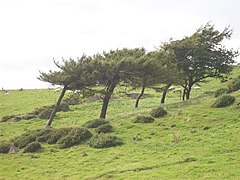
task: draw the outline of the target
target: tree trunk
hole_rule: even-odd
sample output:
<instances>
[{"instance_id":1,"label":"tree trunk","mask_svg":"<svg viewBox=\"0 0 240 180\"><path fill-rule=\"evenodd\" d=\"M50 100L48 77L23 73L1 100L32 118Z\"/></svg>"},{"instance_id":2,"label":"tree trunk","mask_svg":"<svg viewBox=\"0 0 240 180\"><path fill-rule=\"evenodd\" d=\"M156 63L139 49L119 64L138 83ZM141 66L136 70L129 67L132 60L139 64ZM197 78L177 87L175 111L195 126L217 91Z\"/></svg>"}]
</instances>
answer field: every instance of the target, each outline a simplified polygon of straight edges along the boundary
<instances>
[{"instance_id":1,"label":"tree trunk","mask_svg":"<svg viewBox=\"0 0 240 180\"><path fill-rule=\"evenodd\" d=\"M101 111L100 118L101 118L105 119L106 117L107 110L109 101L111 97L111 96L113 93L114 89L116 86L116 84L110 84L108 88L107 87L107 91L103 99L103 102Z\"/></svg>"},{"instance_id":2,"label":"tree trunk","mask_svg":"<svg viewBox=\"0 0 240 180\"><path fill-rule=\"evenodd\" d=\"M186 92L185 88L183 89L182 100L185 101Z\"/></svg>"},{"instance_id":3,"label":"tree trunk","mask_svg":"<svg viewBox=\"0 0 240 180\"><path fill-rule=\"evenodd\" d=\"M143 84L142 88L141 93L137 96L135 104L135 108L138 108L139 101L143 94L144 94L145 86Z\"/></svg>"},{"instance_id":4,"label":"tree trunk","mask_svg":"<svg viewBox=\"0 0 240 180\"><path fill-rule=\"evenodd\" d=\"M190 97L190 94L192 86L193 85L189 85L188 90L186 92L186 99L187 101Z\"/></svg>"},{"instance_id":5,"label":"tree trunk","mask_svg":"<svg viewBox=\"0 0 240 180\"><path fill-rule=\"evenodd\" d=\"M58 100L50 116L46 125L46 127L52 126L51 125L51 124L59 107L63 97L64 97L64 95L67 89L67 86L64 86L64 87Z\"/></svg>"},{"instance_id":6,"label":"tree trunk","mask_svg":"<svg viewBox=\"0 0 240 180\"><path fill-rule=\"evenodd\" d=\"M161 100L161 104L165 103L165 100L167 92L169 88L172 84L167 84L164 89L163 92Z\"/></svg>"}]
</instances>

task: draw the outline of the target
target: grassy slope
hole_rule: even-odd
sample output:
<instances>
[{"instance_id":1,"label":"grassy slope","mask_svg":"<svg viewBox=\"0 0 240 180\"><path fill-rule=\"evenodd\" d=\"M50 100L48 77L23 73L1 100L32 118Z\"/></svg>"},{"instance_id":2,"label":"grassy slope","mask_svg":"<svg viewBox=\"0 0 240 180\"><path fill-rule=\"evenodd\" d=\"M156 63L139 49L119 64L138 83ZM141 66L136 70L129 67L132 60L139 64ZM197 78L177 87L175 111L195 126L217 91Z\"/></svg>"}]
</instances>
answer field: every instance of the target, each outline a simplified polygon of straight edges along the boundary
<instances>
[{"instance_id":1,"label":"grassy slope","mask_svg":"<svg viewBox=\"0 0 240 180\"><path fill-rule=\"evenodd\" d=\"M226 85L220 83L216 80L212 80L207 84L202 85L201 91L193 91L192 97L191 101L172 103L178 101L178 95L169 92L166 107L169 113L166 117L157 119L152 124L133 124L131 121L134 116L138 114L147 114L151 109L159 104L160 95L151 90L147 91L154 97L141 100L139 109L133 109L134 100L127 98L119 98L111 101L108 112L108 118L116 129L115 134L123 138L125 144L119 147L104 149L94 149L86 145L75 146L67 149L61 150L52 145L45 144L43 151L33 154L26 154L22 153L14 154L0 154L0 179L106 179L224 179L236 179L239 177L240 161L240 143L239 139L240 133L240 114L236 104L240 102L240 92L234 93L237 99L233 105L226 108L214 109L210 107L215 99L210 95L202 95L207 91L213 91ZM11 90L8 96L0 94L0 118L5 115L29 112L36 107L50 104L56 101L58 95L48 90L31 90L20 92ZM64 113L58 113L58 116L53 123L54 127L59 127L81 125L85 122L97 117L100 112L101 102L94 102L71 107L71 111ZM46 121L35 119L36 120L0 123L0 140L12 138L21 134L27 130L44 127ZM133 135L140 134L142 139L141 141L133 141ZM234 77L239 73L239 68L234 71ZM88 156L82 156L83 151L87 152ZM203 129L209 127L208 131Z\"/></svg>"}]
</instances>

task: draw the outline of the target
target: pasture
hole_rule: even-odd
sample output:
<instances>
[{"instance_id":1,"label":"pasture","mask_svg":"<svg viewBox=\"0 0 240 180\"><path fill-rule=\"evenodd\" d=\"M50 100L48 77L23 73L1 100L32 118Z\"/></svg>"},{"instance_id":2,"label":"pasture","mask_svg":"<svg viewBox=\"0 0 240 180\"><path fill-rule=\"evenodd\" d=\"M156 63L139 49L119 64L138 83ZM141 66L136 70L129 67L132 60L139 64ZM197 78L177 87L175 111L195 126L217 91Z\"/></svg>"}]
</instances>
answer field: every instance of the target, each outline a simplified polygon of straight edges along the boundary
<instances>
[{"instance_id":1,"label":"pasture","mask_svg":"<svg viewBox=\"0 0 240 180\"><path fill-rule=\"evenodd\" d=\"M21 151L15 154L0 154L0 179L4 179L8 180L13 179L238 179L240 171L240 115L239 111L240 95L240 91L231 93L236 99L233 105L223 108L212 108L211 106L215 100L213 95L215 90L226 86L227 82L223 83L216 79L209 79L209 82L200 84L201 89L193 90L190 100L183 102L179 100L179 94L170 91L167 96L166 103L163 107L167 110L168 114L164 117L158 118L152 123L133 123L132 120L136 115L148 115L153 108L158 107L160 103L161 93L157 93L151 89L145 90L150 96L140 100L139 108L134 108L134 99L127 97L121 93L121 87L117 88L114 94L117 97L110 101L109 108L107 114L107 120L110 121L114 128L113 134L123 139L124 144L116 147L100 149L93 148L86 144L71 147L64 149L59 149L56 145L42 144L43 148L39 152L33 153L24 153ZM7 95L0 93L0 118L7 115L29 113L35 108L46 105L50 105L56 102L60 92L57 93L52 90L42 89L44 90L29 90L19 91L13 90ZM66 112L58 112L53 122L52 126L57 128L64 127L74 127L83 125L87 121L98 118L100 111L102 102L99 100L91 102L87 102L74 106L70 106L70 111ZM29 130L42 128L46 125L46 120L36 118L29 120L23 120L16 122L12 120L0 123L0 140L8 140L18 136ZM235 68L231 76L232 77L239 75L239 68ZM138 141L132 138L137 135L141 137ZM134 90L135 93L141 90Z\"/></svg>"}]
</instances>

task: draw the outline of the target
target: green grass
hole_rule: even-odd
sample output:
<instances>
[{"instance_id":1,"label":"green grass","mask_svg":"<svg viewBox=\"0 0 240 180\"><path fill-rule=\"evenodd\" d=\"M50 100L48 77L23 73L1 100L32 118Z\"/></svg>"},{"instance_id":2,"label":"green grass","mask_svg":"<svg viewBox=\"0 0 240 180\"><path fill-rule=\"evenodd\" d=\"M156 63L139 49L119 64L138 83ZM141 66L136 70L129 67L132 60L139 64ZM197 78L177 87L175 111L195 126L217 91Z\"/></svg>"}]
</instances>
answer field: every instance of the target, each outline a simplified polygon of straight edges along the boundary
<instances>
[{"instance_id":1,"label":"green grass","mask_svg":"<svg viewBox=\"0 0 240 180\"><path fill-rule=\"evenodd\" d=\"M133 123L132 120L136 115L149 115L150 110L159 106L161 94L149 89L146 91L153 96L141 100L138 109L134 109L134 100L126 97L120 97L111 101L108 108L107 118L111 123L115 130L113 134L123 139L125 144L117 147L102 149L95 149L86 144L64 149L60 149L55 145L42 144L43 149L39 152L35 153L22 153L22 150L16 154L0 154L0 179L120 179L239 179L240 159L240 115L239 111L240 91L230 94L237 98L233 105L223 108L212 108L211 106L215 100L212 93L219 88L226 87L226 83L220 83L219 80L211 79L207 84L201 84L201 90L192 92L192 97L189 101L181 102L178 95L171 92L169 92L164 106L167 110L168 114L161 118L155 118L154 123L144 124ZM15 114L20 114L30 112L37 107L54 103L57 99L59 94L49 90L27 90L22 92L16 91L10 91L9 95L0 94L0 118L6 115ZM98 118L100 113L101 105L100 101L73 106L70 106L70 111L66 112L59 112L53 122L54 127L80 126L90 120ZM22 134L28 130L40 128L45 126L46 121L37 118L30 120L22 120L18 122L11 121L0 124L0 140L8 140ZM235 68L232 76L235 77L239 74L239 69ZM132 140L135 135L140 135L142 139L138 141ZM88 156L83 156L84 151Z\"/></svg>"}]
</instances>

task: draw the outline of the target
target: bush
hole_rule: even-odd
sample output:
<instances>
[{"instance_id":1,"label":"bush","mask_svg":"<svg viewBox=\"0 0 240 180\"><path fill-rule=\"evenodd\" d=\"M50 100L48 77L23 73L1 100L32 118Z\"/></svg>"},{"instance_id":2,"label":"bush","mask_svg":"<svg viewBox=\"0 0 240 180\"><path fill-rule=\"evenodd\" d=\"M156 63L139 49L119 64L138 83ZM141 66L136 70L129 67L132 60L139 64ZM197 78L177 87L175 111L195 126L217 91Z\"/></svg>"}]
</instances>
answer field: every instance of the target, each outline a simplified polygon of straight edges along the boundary
<instances>
[{"instance_id":1,"label":"bush","mask_svg":"<svg viewBox=\"0 0 240 180\"><path fill-rule=\"evenodd\" d=\"M153 117L158 118L163 116L167 114L167 111L163 110L165 109L161 107L157 107L159 108L152 109L151 113L150 113Z\"/></svg>"},{"instance_id":2,"label":"bush","mask_svg":"<svg viewBox=\"0 0 240 180\"><path fill-rule=\"evenodd\" d=\"M62 128L60 129L54 129L51 133L47 140L47 143L50 144L54 144L60 139L67 135L72 129L73 128Z\"/></svg>"},{"instance_id":3,"label":"bush","mask_svg":"<svg viewBox=\"0 0 240 180\"><path fill-rule=\"evenodd\" d=\"M238 76L238 77L231 80L228 85L229 92L234 92L239 90L240 88L240 76Z\"/></svg>"},{"instance_id":4,"label":"bush","mask_svg":"<svg viewBox=\"0 0 240 180\"><path fill-rule=\"evenodd\" d=\"M8 153L11 147L11 144L5 141L0 141L0 153Z\"/></svg>"},{"instance_id":5,"label":"bush","mask_svg":"<svg viewBox=\"0 0 240 180\"><path fill-rule=\"evenodd\" d=\"M35 134L36 140L40 142L47 142L50 137L55 129L49 127L47 128L35 130L35 133L34 131L31 133Z\"/></svg>"},{"instance_id":6,"label":"bush","mask_svg":"<svg viewBox=\"0 0 240 180\"><path fill-rule=\"evenodd\" d=\"M48 119L50 116L52 112L52 108L46 108L42 110L38 115L39 118L42 119Z\"/></svg>"},{"instance_id":7,"label":"bush","mask_svg":"<svg viewBox=\"0 0 240 180\"><path fill-rule=\"evenodd\" d=\"M139 116L141 115L137 116L132 120L134 124L135 123L150 123L154 121L154 118L150 116Z\"/></svg>"},{"instance_id":8,"label":"bush","mask_svg":"<svg viewBox=\"0 0 240 180\"><path fill-rule=\"evenodd\" d=\"M35 141L36 139L36 138L34 134L31 134L31 132L23 134L22 135L14 139L14 145L19 148L21 149L25 147L30 143Z\"/></svg>"},{"instance_id":9,"label":"bush","mask_svg":"<svg viewBox=\"0 0 240 180\"><path fill-rule=\"evenodd\" d=\"M81 144L81 143L86 141L87 140L91 137L92 137L92 134L87 129L81 128L74 128L69 132L70 133L57 141L57 142L60 146L60 148L64 148L71 147L71 146Z\"/></svg>"},{"instance_id":10,"label":"bush","mask_svg":"<svg viewBox=\"0 0 240 180\"><path fill-rule=\"evenodd\" d=\"M113 132L113 128L112 125L108 124L102 124L104 125L100 125L100 126L96 128L96 132L99 134L100 133L108 133Z\"/></svg>"},{"instance_id":11,"label":"bush","mask_svg":"<svg viewBox=\"0 0 240 180\"><path fill-rule=\"evenodd\" d=\"M39 150L40 148L41 150L41 144L39 142L35 141L35 142L30 143L25 147L23 151L24 153L29 152L35 152Z\"/></svg>"},{"instance_id":12,"label":"bush","mask_svg":"<svg viewBox=\"0 0 240 180\"><path fill-rule=\"evenodd\" d=\"M123 143L122 139L119 138L115 136L113 136L109 134L105 134L101 133L102 134L99 134L91 138L89 142L90 146L96 148L105 148L117 146L123 144Z\"/></svg>"},{"instance_id":13,"label":"bush","mask_svg":"<svg viewBox=\"0 0 240 180\"><path fill-rule=\"evenodd\" d=\"M212 106L213 107L217 108L224 107L228 106L234 103L235 99L235 97L228 95L223 95L217 98Z\"/></svg>"},{"instance_id":14,"label":"bush","mask_svg":"<svg viewBox=\"0 0 240 180\"><path fill-rule=\"evenodd\" d=\"M36 117L34 114L28 113L24 115L23 114L22 119L27 120L32 119Z\"/></svg>"},{"instance_id":15,"label":"bush","mask_svg":"<svg viewBox=\"0 0 240 180\"><path fill-rule=\"evenodd\" d=\"M104 119L100 118L98 119L92 120L85 123L83 126L89 128L96 128L101 125L106 124L109 122Z\"/></svg>"},{"instance_id":16,"label":"bush","mask_svg":"<svg viewBox=\"0 0 240 180\"><path fill-rule=\"evenodd\" d=\"M227 94L229 90L228 88L221 88L217 90L216 89L214 96L214 97L218 97L224 94Z\"/></svg>"}]
</instances>

